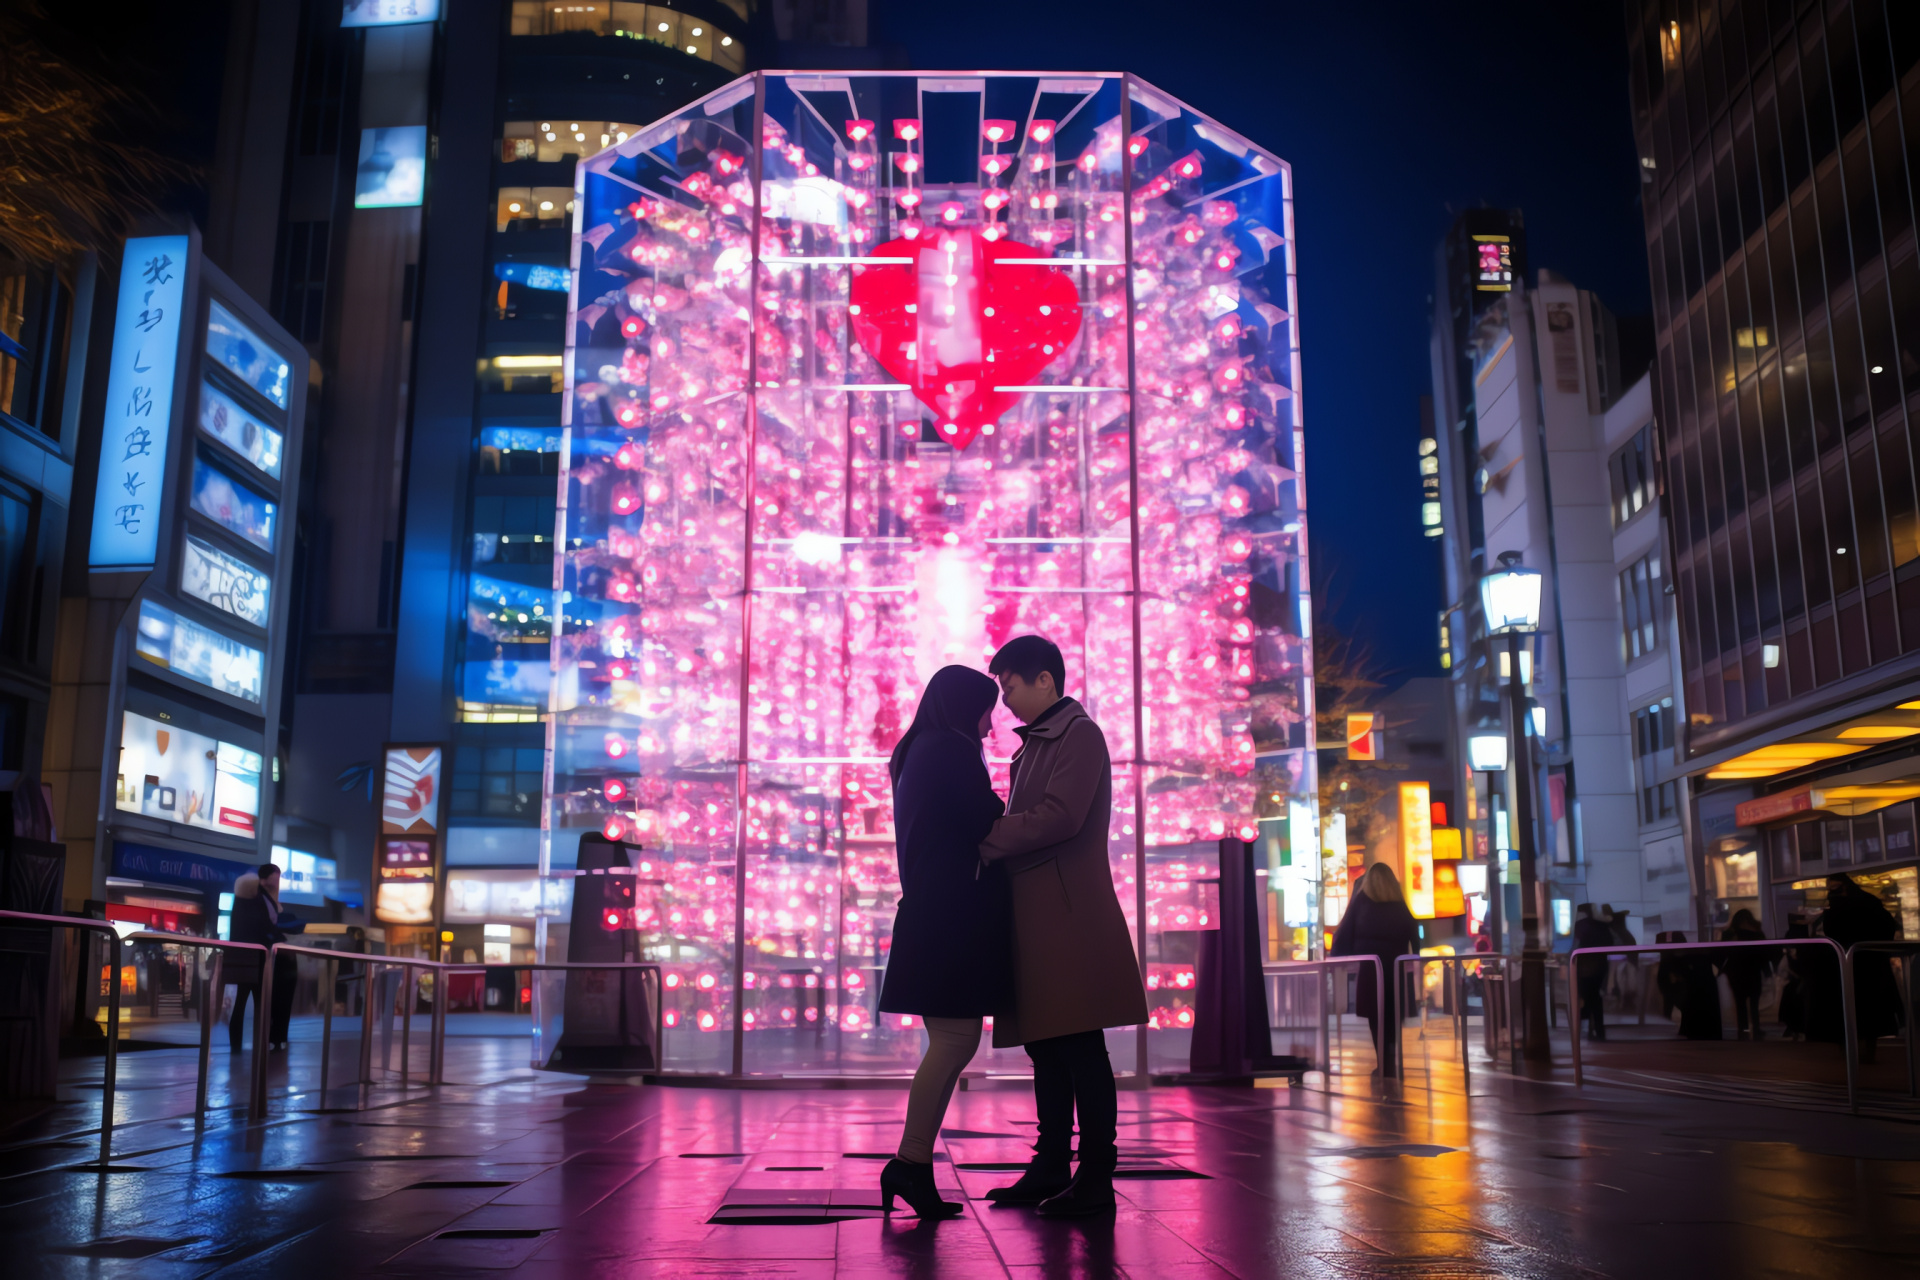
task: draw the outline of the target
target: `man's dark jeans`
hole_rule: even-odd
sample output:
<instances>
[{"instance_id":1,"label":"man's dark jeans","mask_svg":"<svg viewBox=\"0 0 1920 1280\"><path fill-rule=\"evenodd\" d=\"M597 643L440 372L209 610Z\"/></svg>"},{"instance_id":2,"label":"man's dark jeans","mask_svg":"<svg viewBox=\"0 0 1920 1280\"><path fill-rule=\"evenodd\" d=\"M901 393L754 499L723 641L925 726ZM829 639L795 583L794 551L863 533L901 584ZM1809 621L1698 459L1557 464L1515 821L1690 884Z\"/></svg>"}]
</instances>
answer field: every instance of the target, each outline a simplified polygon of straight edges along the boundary
<instances>
[{"instance_id":1,"label":"man's dark jeans","mask_svg":"<svg viewBox=\"0 0 1920 1280\"><path fill-rule=\"evenodd\" d=\"M1079 1158L1112 1159L1117 1146L1117 1092L1103 1031L1093 1030L1028 1043L1025 1047L1034 1065L1034 1090L1039 1131L1037 1148L1040 1156L1064 1158L1071 1149L1075 1115L1077 1110L1080 1136Z\"/></svg>"}]
</instances>

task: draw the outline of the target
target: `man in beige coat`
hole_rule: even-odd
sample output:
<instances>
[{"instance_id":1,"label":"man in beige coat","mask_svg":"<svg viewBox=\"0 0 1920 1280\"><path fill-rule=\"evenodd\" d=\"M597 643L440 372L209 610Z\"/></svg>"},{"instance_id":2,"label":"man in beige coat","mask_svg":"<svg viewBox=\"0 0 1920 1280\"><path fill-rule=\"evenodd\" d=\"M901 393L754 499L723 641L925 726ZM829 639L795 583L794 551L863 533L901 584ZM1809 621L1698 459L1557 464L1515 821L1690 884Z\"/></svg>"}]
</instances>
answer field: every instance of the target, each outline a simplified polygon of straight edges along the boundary
<instances>
[{"instance_id":1,"label":"man in beige coat","mask_svg":"<svg viewBox=\"0 0 1920 1280\"><path fill-rule=\"evenodd\" d=\"M1062 695L1065 663L1058 647L1040 636L1021 636L1002 646L990 664L1009 710L1023 722L1023 744L1013 761L1007 815L998 820L981 848L982 859L1003 863L1010 874L1014 912L1015 1005L1011 1016L995 1017L994 1047L1025 1046L1032 1061L1039 1133L1035 1156L1017 1183L988 1193L999 1204L1036 1204L1044 1216L1081 1216L1114 1210L1112 1176L1116 1161L1117 1095L1103 1029L1147 1021L1146 997L1133 944L1114 889L1107 854L1113 776L1104 735L1078 702ZM1068 1176L1073 1123L1077 1111L1080 1135L1078 1172Z\"/></svg>"}]
</instances>

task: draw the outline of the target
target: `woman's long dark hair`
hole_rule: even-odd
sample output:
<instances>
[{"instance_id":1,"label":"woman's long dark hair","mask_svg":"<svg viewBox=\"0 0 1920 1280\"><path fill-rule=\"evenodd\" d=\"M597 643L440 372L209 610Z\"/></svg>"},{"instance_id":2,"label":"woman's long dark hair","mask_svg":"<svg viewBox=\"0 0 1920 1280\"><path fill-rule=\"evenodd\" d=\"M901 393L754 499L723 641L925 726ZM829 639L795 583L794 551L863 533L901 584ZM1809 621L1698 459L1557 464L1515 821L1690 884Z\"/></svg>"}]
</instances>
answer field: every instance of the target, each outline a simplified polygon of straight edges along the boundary
<instances>
[{"instance_id":1,"label":"woman's long dark hair","mask_svg":"<svg viewBox=\"0 0 1920 1280\"><path fill-rule=\"evenodd\" d=\"M912 722L893 750L889 764L890 777L897 782L901 774L910 744L923 733L946 731L959 733L976 742L980 741L979 721L992 708L1001 690L992 678L976 670L958 665L949 665L936 672L925 689Z\"/></svg>"}]
</instances>

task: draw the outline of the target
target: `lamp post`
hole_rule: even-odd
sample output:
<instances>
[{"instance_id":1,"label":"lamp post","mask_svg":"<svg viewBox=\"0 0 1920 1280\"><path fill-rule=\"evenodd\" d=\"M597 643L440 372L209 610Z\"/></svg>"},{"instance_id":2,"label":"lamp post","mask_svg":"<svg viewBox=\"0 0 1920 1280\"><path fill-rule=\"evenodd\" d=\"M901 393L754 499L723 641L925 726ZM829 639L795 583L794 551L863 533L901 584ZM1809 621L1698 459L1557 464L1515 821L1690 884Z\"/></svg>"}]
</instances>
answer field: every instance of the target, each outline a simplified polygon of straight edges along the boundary
<instances>
[{"instance_id":1,"label":"lamp post","mask_svg":"<svg viewBox=\"0 0 1920 1280\"><path fill-rule=\"evenodd\" d=\"M1521 871L1523 1055L1530 1061L1551 1061L1546 998L1545 949L1541 935L1535 861L1537 852L1533 766L1528 707L1522 678L1521 637L1537 631L1540 618L1542 574L1521 566L1521 552L1501 552L1500 568L1483 576L1480 584L1482 604L1489 635L1505 635L1509 662L1509 704L1508 731L1511 737L1513 823L1509 825Z\"/></svg>"},{"instance_id":2,"label":"lamp post","mask_svg":"<svg viewBox=\"0 0 1920 1280\"><path fill-rule=\"evenodd\" d=\"M1488 844L1486 861L1489 883L1487 924L1493 952L1504 952L1503 920L1504 910L1504 884L1497 835L1496 799L1499 795L1499 775L1506 771L1508 759L1508 741L1503 731L1471 734L1467 743L1471 768L1487 775L1488 790L1487 823Z\"/></svg>"}]
</instances>

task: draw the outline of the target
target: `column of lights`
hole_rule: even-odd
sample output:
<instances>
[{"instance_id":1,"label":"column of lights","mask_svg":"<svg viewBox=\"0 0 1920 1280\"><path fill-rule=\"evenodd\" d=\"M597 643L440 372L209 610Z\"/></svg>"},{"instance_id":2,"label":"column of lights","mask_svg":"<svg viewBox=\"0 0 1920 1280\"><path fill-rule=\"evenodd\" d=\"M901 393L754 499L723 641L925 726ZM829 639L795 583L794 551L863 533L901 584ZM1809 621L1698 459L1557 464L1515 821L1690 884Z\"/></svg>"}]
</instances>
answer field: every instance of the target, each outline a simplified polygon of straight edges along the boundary
<instances>
[{"instance_id":1,"label":"column of lights","mask_svg":"<svg viewBox=\"0 0 1920 1280\"><path fill-rule=\"evenodd\" d=\"M997 240L1007 234L1007 226L1001 219L1001 211L1010 203L1012 196L1000 184L1001 178L1017 167L1017 157L1003 152L1001 148L1011 145L1018 132L1012 120L990 119L983 122L981 130L982 151L978 160L982 176L981 208L982 234L987 240Z\"/></svg>"},{"instance_id":2,"label":"column of lights","mask_svg":"<svg viewBox=\"0 0 1920 1280\"><path fill-rule=\"evenodd\" d=\"M891 153L893 198L900 211L895 230L901 238L916 239L924 228L919 212L924 198L923 188L924 160L922 146L923 133L921 122L918 118L898 118L892 122L894 138L903 145Z\"/></svg>"}]
</instances>

